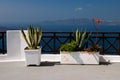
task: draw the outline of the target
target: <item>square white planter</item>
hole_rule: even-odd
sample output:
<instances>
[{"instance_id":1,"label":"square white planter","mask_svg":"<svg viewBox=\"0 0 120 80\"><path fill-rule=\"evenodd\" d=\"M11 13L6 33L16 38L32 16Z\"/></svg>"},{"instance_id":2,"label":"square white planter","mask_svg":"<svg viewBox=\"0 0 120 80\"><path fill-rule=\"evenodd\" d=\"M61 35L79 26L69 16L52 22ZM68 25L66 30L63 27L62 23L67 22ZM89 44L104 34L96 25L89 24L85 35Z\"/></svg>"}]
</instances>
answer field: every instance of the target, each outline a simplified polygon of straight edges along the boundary
<instances>
[{"instance_id":1,"label":"square white planter","mask_svg":"<svg viewBox=\"0 0 120 80\"><path fill-rule=\"evenodd\" d=\"M25 50L25 53L26 65L40 65L41 59L41 47L40 49L30 50Z\"/></svg>"},{"instance_id":2,"label":"square white planter","mask_svg":"<svg viewBox=\"0 0 120 80\"><path fill-rule=\"evenodd\" d=\"M61 59L60 63L63 64L99 64L99 52L90 52L84 51L72 52L64 51L60 51Z\"/></svg>"}]
</instances>

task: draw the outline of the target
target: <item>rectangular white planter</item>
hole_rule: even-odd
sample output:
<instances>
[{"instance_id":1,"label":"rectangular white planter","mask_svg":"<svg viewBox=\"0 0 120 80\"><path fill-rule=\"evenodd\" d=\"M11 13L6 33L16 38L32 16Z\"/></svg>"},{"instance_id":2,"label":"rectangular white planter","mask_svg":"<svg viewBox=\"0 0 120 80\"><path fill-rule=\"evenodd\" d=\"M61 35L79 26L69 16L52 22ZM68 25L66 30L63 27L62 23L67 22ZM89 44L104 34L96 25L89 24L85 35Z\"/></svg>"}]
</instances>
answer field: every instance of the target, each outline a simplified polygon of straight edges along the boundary
<instances>
[{"instance_id":1,"label":"rectangular white planter","mask_svg":"<svg viewBox=\"0 0 120 80\"><path fill-rule=\"evenodd\" d=\"M41 47L40 49L30 50L25 50L25 53L26 65L40 65L41 59Z\"/></svg>"},{"instance_id":2,"label":"rectangular white planter","mask_svg":"<svg viewBox=\"0 0 120 80\"><path fill-rule=\"evenodd\" d=\"M61 58L61 59L60 63L63 64L99 64L99 52L90 52L84 51L72 52L62 51L60 52Z\"/></svg>"}]
</instances>

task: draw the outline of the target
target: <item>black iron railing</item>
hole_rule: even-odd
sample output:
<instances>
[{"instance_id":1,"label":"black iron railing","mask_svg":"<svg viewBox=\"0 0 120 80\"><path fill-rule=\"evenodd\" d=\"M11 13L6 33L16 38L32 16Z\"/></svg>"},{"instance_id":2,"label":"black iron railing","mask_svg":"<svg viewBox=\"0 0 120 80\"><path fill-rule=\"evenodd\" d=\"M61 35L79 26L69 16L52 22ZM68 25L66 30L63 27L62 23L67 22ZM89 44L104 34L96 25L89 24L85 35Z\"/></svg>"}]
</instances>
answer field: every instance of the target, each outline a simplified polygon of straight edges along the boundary
<instances>
[{"instance_id":1,"label":"black iron railing","mask_svg":"<svg viewBox=\"0 0 120 80\"><path fill-rule=\"evenodd\" d=\"M101 54L115 54L120 55L120 32L92 32L92 36L90 40L89 40L87 45L85 46L87 47L94 43L95 41L100 45L102 49L101 50ZM46 53L59 54L60 49L59 51L59 49L62 43L63 44L69 42L70 42L74 39L73 34L73 32L43 32L42 41L41 39L41 44L40 44L42 47L42 53ZM7 52L6 47L6 33L7 32L4 31L0 32L0 53L5 54ZM88 32L87 32L88 34L90 33Z\"/></svg>"},{"instance_id":2,"label":"black iron railing","mask_svg":"<svg viewBox=\"0 0 120 80\"><path fill-rule=\"evenodd\" d=\"M115 54L119 55L118 54L120 55L120 32L92 32L92 36L90 40L89 40L87 45L85 46L87 47L89 46L95 42L97 42L102 49L101 50L101 54ZM73 32L43 32L42 42L41 44L43 52L47 53L51 53L51 52L55 54L59 53L59 51L60 45L71 41L74 39L73 36L74 35ZM88 32L87 32L88 34L90 33Z\"/></svg>"},{"instance_id":3,"label":"black iron railing","mask_svg":"<svg viewBox=\"0 0 120 80\"><path fill-rule=\"evenodd\" d=\"M4 54L7 53L6 46L6 32L4 31L0 31L0 54Z\"/></svg>"}]
</instances>

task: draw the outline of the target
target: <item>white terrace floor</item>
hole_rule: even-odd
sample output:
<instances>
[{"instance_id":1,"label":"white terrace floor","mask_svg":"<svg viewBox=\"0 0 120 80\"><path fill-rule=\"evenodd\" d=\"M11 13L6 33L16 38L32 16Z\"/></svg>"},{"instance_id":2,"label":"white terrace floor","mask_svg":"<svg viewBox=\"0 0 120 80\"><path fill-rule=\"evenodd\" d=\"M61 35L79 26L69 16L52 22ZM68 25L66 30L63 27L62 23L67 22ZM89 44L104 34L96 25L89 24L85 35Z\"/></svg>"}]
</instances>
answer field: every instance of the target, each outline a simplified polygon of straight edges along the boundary
<instances>
[{"instance_id":1,"label":"white terrace floor","mask_svg":"<svg viewBox=\"0 0 120 80\"><path fill-rule=\"evenodd\" d=\"M61 65L58 63L42 63L42 65L40 66L31 66L27 67L24 62L0 62L0 80L120 80L120 63L117 63L105 65L106 64L102 65Z\"/></svg>"}]
</instances>

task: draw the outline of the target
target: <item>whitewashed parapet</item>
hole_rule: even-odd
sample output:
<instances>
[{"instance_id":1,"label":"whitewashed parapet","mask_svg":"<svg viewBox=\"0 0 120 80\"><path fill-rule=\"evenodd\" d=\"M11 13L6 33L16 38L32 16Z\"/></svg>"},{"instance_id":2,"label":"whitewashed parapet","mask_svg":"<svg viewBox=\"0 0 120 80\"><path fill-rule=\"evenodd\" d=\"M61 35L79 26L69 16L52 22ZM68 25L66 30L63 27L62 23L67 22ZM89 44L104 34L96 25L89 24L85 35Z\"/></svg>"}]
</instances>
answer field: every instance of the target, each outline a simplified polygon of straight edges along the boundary
<instances>
[{"instance_id":1,"label":"whitewashed parapet","mask_svg":"<svg viewBox=\"0 0 120 80\"><path fill-rule=\"evenodd\" d=\"M0 57L3 57L1 58L0 59L1 60L2 59L3 60L15 60L16 62L16 60L20 61L21 60L25 60L24 50L23 52L25 45L26 47L26 44L23 38L22 37L20 30L8 30L6 34L7 34L7 55L3 56L5 57L1 56Z\"/></svg>"}]
</instances>

